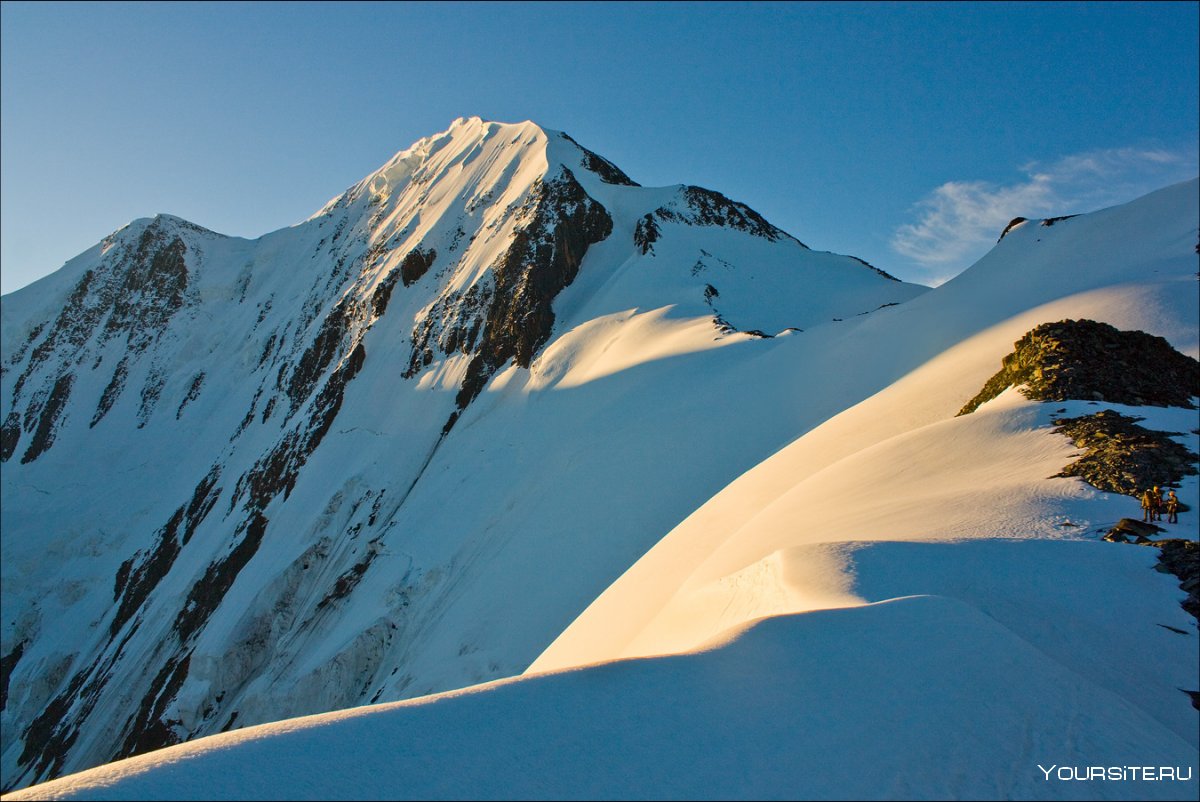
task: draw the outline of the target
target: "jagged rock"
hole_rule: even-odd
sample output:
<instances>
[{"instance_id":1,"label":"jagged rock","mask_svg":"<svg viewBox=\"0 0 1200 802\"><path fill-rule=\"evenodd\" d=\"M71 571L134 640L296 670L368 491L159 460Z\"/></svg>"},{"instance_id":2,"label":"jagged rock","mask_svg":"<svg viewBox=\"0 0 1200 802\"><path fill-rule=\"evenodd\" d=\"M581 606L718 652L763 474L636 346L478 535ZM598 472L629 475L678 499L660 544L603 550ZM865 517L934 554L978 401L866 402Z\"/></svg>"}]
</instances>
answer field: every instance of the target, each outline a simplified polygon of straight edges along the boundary
<instances>
[{"instance_id":1,"label":"jagged rock","mask_svg":"<svg viewBox=\"0 0 1200 802\"><path fill-rule=\"evenodd\" d=\"M1059 477L1077 476L1098 489L1137 497L1146 489L1153 486L1165 487L1175 485L1185 476L1197 473L1196 462L1200 457L1172 439L1171 433L1149 430L1136 424L1142 419L1128 417L1111 410L1103 410L1092 415L1054 420L1055 432L1065 434L1076 446L1086 450L1084 456L1064 468Z\"/></svg>"},{"instance_id":2,"label":"jagged rock","mask_svg":"<svg viewBox=\"0 0 1200 802\"><path fill-rule=\"evenodd\" d=\"M1058 401L1071 399L1094 400L1131 405L1192 407L1192 397L1200 395L1200 362L1175 350L1165 339L1139 331L1121 331L1110 325L1089 320L1066 320L1035 327L1014 344L1014 351L1003 358L1001 370L988 381L978 395L967 403L958 414L968 414L1012 386L1020 387L1029 399Z\"/></svg>"},{"instance_id":3,"label":"jagged rock","mask_svg":"<svg viewBox=\"0 0 1200 802\"><path fill-rule=\"evenodd\" d=\"M581 166L597 175L606 183L626 186L637 187L642 186L631 179L621 170L615 164L582 146L566 133L559 133L562 138L573 143L582 151L583 155Z\"/></svg>"},{"instance_id":4,"label":"jagged rock","mask_svg":"<svg viewBox=\"0 0 1200 802\"><path fill-rule=\"evenodd\" d=\"M1160 549L1158 570L1175 575L1180 581L1180 588L1188 593L1188 597L1180 605L1195 618L1200 621L1200 542L1182 539L1158 540L1154 545Z\"/></svg>"},{"instance_id":5,"label":"jagged rock","mask_svg":"<svg viewBox=\"0 0 1200 802\"><path fill-rule=\"evenodd\" d=\"M1046 218L1041 221L1040 225L1044 227L1050 227L1059 222L1077 217L1079 215L1065 215L1050 218Z\"/></svg>"},{"instance_id":6,"label":"jagged rock","mask_svg":"<svg viewBox=\"0 0 1200 802\"><path fill-rule=\"evenodd\" d=\"M653 214L647 214L639 220L635 227L634 236L634 243L642 255L646 254L653 251L653 243L657 241L660 232L658 227L654 220Z\"/></svg>"},{"instance_id":7,"label":"jagged rock","mask_svg":"<svg viewBox=\"0 0 1200 802\"><path fill-rule=\"evenodd\" d=\"M849 256L853 259L882 277L890 280L899 282L900 279L883 270L856 256ZM894 303L880 305L880 308L897 305Z\"/></svg>"},{"instance_id":8,"label":"jagged rock","mask_svg":"<svg viewBox=\"0 0 1200 802\"><path fill-rule=\"evenodd\" d=\"M180 234L190 232L212 235L207 229L162 214L147 223L136 237L108 238L105 260L95 269L84 271L52 325L47 329L44 322L33 330L20 353L33 346L25 368L12 386L11 409L25 408L23 428L10 416L6 418L0 438L0 461L6 461L15 453L24 433L34 436L21 459L24 464L33 461L53 445L75 378L73 367L88 355L89 345L101 345L124 335L128 356L135 358L160 338L175 315L186 305L189 291L188 248ZM122 361L108 386L92 421L97 424L120 394L127 368ZM153 387L148 387L143 402L144 421L157 399Z\"/></svg>"},{"instance_id":9,"label":"jagged rock","mask_svg":"<svg viewBox=\"0 0 1200 802\"><path fill-rule=\"evenodd\" d=\"M536 185L529 200L530 221L516 232L508 249L492 269L495 289L487 309L479 349L469 366L456 400L457 411L464 409L482 390L491 376L511 358L519 367L529 367L534 356L550 337L555 317L552 308L553 299L573 281L589 246L606 239L612 230L612 218L604 207L589 196L569 169L563 167L559 176ZM456 415L447 424L445 432L453 425Z\"/></svg>"},{"instance_id":10,"label":"jagged rock","mask_svg":"<svg viewBox=\"0 0 1200 802\"><path fill-rule=\"evenodd\" d=\"M1140 521L1130 518L1122 518L1103 539L1118 542L1127 542L1127 536L1140 537L1149 537L1165 531L1154 524Z\"/></svg>"},{"instance_id":11,"label":"jagged rock","mask_svg":"<svg viewBox=\"0 0 1200 802\"><path fill-rule=\"evenodd\" d=\"M1027 218L1021 216L1017 216L1008 223L1002 231L997 241L998 242L1002 240L1012 229L1022 223L1027 222Z\"/></svg>"},{"instance_id":12,"label":"jagged rock","mask_svg":"<svg viewBox=\"0 0 1200 802\"><path fill-rule=\"evenodd\" d=\"M22 657L27 641L21 639L12 649L9 653L0 658L0 710L7 708L9 681L13 670Z\"/></svg>"},{"instance_id":13,"label":"jagged rock","mask_svg":"<svg viewBox=\"0 0 1200 802\"><path fill-rule=\"evenodd\" d=\"M30 463L52 446L63 411L70 396L75 376L68 372L57 379L46 403L41 408L32 441L21 459L22 464Z\"/></svg>"},{"instance_id":14,"label":"jagged rock","mask_svg":"<svg viewBox=\"0 0 1200 802\"><path fill-rule=\"evenodd\" d=\"M685 186L681 192L680 201L658 208L653 214L660 219L698 226L717 226L736 229L773 242L788 237L807 249L805 245L770 223L757 212L744 204L733 201L720 193L697 186Z\"/></svg>"},{"instance_id":15,"label":"jagged rock","mask_svg":"<svg viewBox=\"0 0 1200 802\"><path fill-rule=\"evenodd\" d=\"M423 250L419 248L415 248L406 255L400 266L400 273L404 286L410 286L421 278L429 269L436 259L437 253L435 249Z\"/></svg>"}]
</instances>

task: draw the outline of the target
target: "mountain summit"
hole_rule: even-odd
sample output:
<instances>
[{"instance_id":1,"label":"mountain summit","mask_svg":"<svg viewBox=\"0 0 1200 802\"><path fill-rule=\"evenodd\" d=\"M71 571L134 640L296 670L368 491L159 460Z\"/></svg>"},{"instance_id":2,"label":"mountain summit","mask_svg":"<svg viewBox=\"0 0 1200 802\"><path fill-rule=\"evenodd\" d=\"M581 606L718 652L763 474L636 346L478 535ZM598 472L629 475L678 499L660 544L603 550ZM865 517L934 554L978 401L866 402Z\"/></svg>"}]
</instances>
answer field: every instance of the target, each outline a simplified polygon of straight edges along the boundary
<instances>
[{"instance_id":1,"label":"mountain summit","mask_svg":"<svg viewBox=\"0 0 1200 802\"><path fill-rule=\"evenodd\" d=\"M252 240L227 237L167 214L133 221L46 278L3 299L0 378L0 459L4 462L3 785L9 789L230 728L452 688L521 672L620 572L718 489L796 435L794 413L735 375L800 336L823 342L838 327L885 313L924 292L851 258L811 250L745 205L696 186L640 187L615 165L559 132L469 118L406 149L302 223ZM874 378L851 383L854 398L880 389ZM784 379L800 395L810 379L797 374Z\"/></svg>"}]
</instances>

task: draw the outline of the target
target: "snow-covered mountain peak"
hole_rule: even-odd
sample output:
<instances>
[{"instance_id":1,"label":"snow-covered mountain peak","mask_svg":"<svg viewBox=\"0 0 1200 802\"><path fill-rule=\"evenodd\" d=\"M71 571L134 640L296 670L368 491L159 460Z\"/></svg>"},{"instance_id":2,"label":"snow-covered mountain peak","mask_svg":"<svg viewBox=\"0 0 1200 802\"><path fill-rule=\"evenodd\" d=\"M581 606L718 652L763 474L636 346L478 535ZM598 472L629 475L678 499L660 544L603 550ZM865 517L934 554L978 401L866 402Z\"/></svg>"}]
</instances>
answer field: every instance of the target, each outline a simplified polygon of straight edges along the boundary
<instances>
[{"instance_id":1,"label":"snow-covered mountain peak","mask_svg":"<svg viewBox=\"0 0 1200 802\"><path fill-rule=\"evenodd\" d=\"M136 220L71 261L59 272L6 298L0 313L0 461L4 461L3 657L10 682L4 712L3 784L10 787L226 728L383 699L394 699L519 672L612 577L611 573L748 464L734 459L712 479L671 489L664 513L643 520L632 512L662 503L661 477L698 470L711 440L727 450L750 436L739 423L648 457L633 453L672 430L666 415L680 387L707 393L709 365L739 365L773 349L778 332L836 327L914 298L926 289L887 279L852 258L810 251L742 204L696 186L640 187L615 165L559 131L466 118L402 151L306 221L252 240L220 235L169 214ZM562 532L545 505L566 505L591 522L613 506L588 488L624 486L638 476L624 527ZM544 547L567 548L553 570L566 581L532 586L514 564ZM600 440L561 451L587 421ZM658 401L624 414L621 399L643 394ZM755 458L782 443L756 437Z\"/></svg>"}]
</instances>

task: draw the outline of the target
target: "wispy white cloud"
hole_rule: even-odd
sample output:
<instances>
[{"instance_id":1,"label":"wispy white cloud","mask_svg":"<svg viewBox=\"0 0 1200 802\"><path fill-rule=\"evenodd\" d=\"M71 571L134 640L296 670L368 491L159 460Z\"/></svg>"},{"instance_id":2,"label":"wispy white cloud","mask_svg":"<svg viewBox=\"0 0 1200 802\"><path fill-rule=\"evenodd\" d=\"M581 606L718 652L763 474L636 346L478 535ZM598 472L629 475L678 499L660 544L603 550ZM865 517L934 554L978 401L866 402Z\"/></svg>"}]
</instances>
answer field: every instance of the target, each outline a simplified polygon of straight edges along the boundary
<instances>
[{"instance_id":1,"label":"wispy white cloud","mask_svg":"<svg viewBox=\"0 0 1200 802\"><path fill-rule=\"evenodd\" d=\"M983 181L952 181L941 185L914 206L916 221L898 226L889 242L893 250L912 261L933 285L947 280L983 255L995 242L1004 226L1016 216L1038 217L1086 212L1134 199L1154 189L1197 175L1197 150L1173 151L1161 149L1122 148L1093 151L1066 156L1052 163L1030 162L1018 168L1024 178L1004 185Z\"/></svg>"}]
</instances>

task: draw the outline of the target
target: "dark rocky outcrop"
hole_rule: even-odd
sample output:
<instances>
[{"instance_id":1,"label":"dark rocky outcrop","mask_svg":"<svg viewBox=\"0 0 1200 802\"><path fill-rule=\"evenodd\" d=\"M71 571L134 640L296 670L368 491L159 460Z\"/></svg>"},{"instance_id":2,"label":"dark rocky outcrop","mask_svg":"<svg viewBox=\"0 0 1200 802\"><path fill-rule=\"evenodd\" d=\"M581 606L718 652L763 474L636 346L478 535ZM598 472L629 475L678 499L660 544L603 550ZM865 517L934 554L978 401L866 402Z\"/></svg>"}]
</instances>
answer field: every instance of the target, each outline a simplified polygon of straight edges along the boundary
<instances>
[{"instance_id":1,"label":"dark rocky outcrop","mask_svg":"<svg viewBox=\"0 0 1200 802\"><path fill-rule=\"evenodd\" d=\"M1027 222L1027 218L1019 216L1012 219L1005 227L998 238L997 242L1001 241L1012 229L1022 223Z\"/></svg>"},{"instance_id":2,"label":"dark rocky outcrop","mask_svg":"<svg viewBox=\"0 0 1200 802\"><path fill-rule=\"evenodd\" d=\"M351 316L348 312L346 303L342 302L336 305L323 320L316 336L292 371L285 388L293 410L297 409L309 397L321 376L341 351L351 323Z\"/></svg>"},{"instance_id":3,"label":"dark rocky outcrop","mask_svg":"<svg viewBox=\"0 0 1200 802\"><path fill-rule=\"evenodd\" d=\"M111 311L104 328L104 340L125 332L131 351L140 352L153 343L166 327L172 315L183 306L189 277L185 259L187 248L182 239L165 225L150 224L141 235L133 258L127 269L120 272L121 280L112 293Z\"/></svg>"},{"instance_id":4,"label":"dark rocky outcrop","mask_svg":"<svg viewBox=\"0 0 1200 802\"><path fill-rule=\"evenodd\" d=\"M187 544L195 531L207 516L217 501L222 489L216 485L221 473L220 466L215 466L197 485L189 502L179 507L164 526L156 533L155 545L148 554L136 554L121 564L114 582L114 601L119 605L109 628L110 634L115 636L142 606L151 592L169 572L183 546Z\"/></svg>"},{"instance_id":5,"label":"dark rocky outcrop","mask_svg":"<svg viewBox=\"0 0 1200 802\"><path fill-rule=\"evenodd\" d=\"M38 417L37 426L29 446L21 460L22 464L32 462L52 446L62 414L69 399L74 380L74 374L68 373L59 377L54 386Z\"/></svg>"},{"instance_id":6,"label":"dark rocky outcrop","mask_svg":"<svg viewBox=\"0 0 1200 802\"><path fill-rule=\"evenodd\" d=\"M246 499L248 510L261 512L276 495L289 496L303 466L322 441L340 410L346 388L365 364L366 352L360 341L345 360L333 372L313 401L310 412L304 423L288 433L264 456L239 478L230 500L230 511L234 508L239 500Z\"/></svg>"},{"instance_id":7,"label":"dark rocky outcrop","mask_svg":"<svg viewBox=\"0 0 1200 802\"><path fill-rule=\"evenodd\" d=\"M169 704L173 701L187 676L190 665L191 652L179 658L171 658L162 667L152 683L152 691L143 698L136 712L125 725L126 738L113 757L114 761L179 743L185 739L175 732L173 724L180 723L164 721L163 716Z\"/></svg>"},{"instance_id":8,"label":"dark rocky outcrop","mask_svg":"<svg viewBox=\"0 0 1200 802\"><path fill-rule=\"evenodd\" d=\"M1200 542L1182 539L1158 540L1154 545L1160 549L1158 570L1175 575L1180 581L1180 588L1189 595L1181 604L1184 610L1200 621Z\"/></svg>"},{"instance_id":9,"label":"dark rocky outcrop","mask_svg":"<svg viewBox=\"0 0 1200 802\"><path fill-rule=\"evenodd\" d=\"M410 286L421 278L430 268L436 259L437 253L435 249L422 250L418 247L406 254L400 265L400 273L404 286Z\"/></svg>"},{"instance_id":10,"label":"dark rocky outcrop","mask_svg":"<svg viewBox=\"0 0 1200 802\"><path fill-rule=\"evenodd\" d=\"M13 407L17 408L20 395L27 381L57 352L60 357L60 364L73 362L80 348L91 338L93 331L102 318L104 310L97 301L91 288L96 276L96 271L87 270L73 288L64 307L59 313L46 337L30 352L29 361L15 383L13 393Z\"/></svg>"},{"instance_id":11,"label":"dark rocky outcrop","mask_svg":"<svg viewBox=\"0 0 1200 802\"><path fill-rule=\"evenodd\" d=\"M393 269L376 287L372 292L371 301L372 314L377 318L385 314L397 281L401 274L400 269Z\"/></svg>"},{"instance_id":12,"label":"dark rocky outcrop","mask_svg":"<svg viewBox=\"0 0 1200 802\"><path fill-rule=\"evenodd\" d=\"M430 308L428 313L418 323L413 332L414 345L404 377L413 378L425 367L432 363L435 357L435 349L447 355L459 352L467 354L474 353L490 305L495 293L493 287L484 281L460 291L452 291L441 296Z\"/></svg>"},{"instance_id":13,"label":"dark rocky outcrop","mask_svg":"<svg viewBox=\"0 0 1200 802\"><path fill-rule=\"evenodd\" d=\"M12 673L23 654L27 642L23 640L15 645L9 653L0 657L0 710L4 710L7 706L9 683Z\"/></svg>"},{"instance_id":14,"label":"dark rocky outcrop","mask_svg":"<svg viewBox=\"0 0 1200 802\"><path fill-rule=\"evenodd\" d=\"M1200 456L1170 438L1172 433L1150 430L1136 424L1143 419L1124 416L1112 410L1103 410L1092 415L1054 420L1055 432L1066 435L1078 447L1085 449L1085 454L1057 475L1063 477L1077 476L1102 491L1137 496L1148 487L1176 485L1184 476L1197 474L1196 462Z\"/></svg>"},{"instance_id":15,"label":"dark rocky outcrop","mask_svg":"<svg viewBox=\"0 0 1200 802\"><path fill-rule=\"evenodd\" d=\"M194 376L190 385L176 412L176 420L180 419L186 406L197 398L198 398L206 377L205 372L200 372Z\"/></svg>"},{"instance_id":16,"label":"dark rocky outcrop","mask_svg":"<svg viewBox=\"0 0 1200 802\"><path fill-rule=\"evenodd\" d=\"M746 205L732 200L718 192L695 186L686 186L681 189L680 197L684 208L664 206L653 212L659 219L699 226L715 226L739 230L772 241L788 238L807 248L793 237L768 222L758 213Z\"/></svg>"},{"instance_id":17,"label":"dark rocky outcrop","mask_svg":"<svg viewBox=\"0 0 1200 802\"><path fill-rule=\"evenodd\" d=\"M612 219L604 207L589 197L570 171L565 168L559 176L541 184L535 202L536 211L531 222L516 233L507 251L493 268L496 291L487 316L480 356L495 369L511 358L521 367L528 367L537 351L549 338L554 319L551 306L554 298L574 280L589 246L607 238L612 230Z\"/></svg>"},{"instance_id":18,"label":"dark rocky outcrop","mask_svg":"<svg viewBox=\"0 0 1200 802\"><path fill-rule=\"evenodd\" d=\"M33 326L28 335L12 354L7 363L0 363L0 376L7 374L11 367L20 364L24 359L26 354L31 346L36 342L48 325L48 321L42 321Z\"/></svg>"},{"instance_id":19,"label":"dark rocky outcrop","mask_svg":"<svg viewBox=\"0 0 1200 802\"><path fill-rule=\"evenodd\" d=\"M635 245L643 255L653 251L653 243L657 241L660 233L658 226L655 222L653 214L647 214L636 223L633 240Z\"/></svg>"},{"instance_id":20,"label":"dark rocky outcrop","mask_svg":"<svg viewBox=\"0 0 1200 802\"><path fill-rule=\"evenodd\" d=\"M575 278L589 246L606 238L612 232L612 219L605 208L589 196L569 169L564 167L556 177L535 183L524 203L514 211L523 222L514 233L508 248L491 268L490 280L440 298L414 329L410 363L405 375L412 378L434 359L434 345L446 355L458 352L474 354L456 399L456 410L442 431L448 432L461 411L480 393L492 375L509 360L525 368L549 338L554 324L553 301Z\"/></svg>"},{"instance_id":21,"label":"dark rocky outcrop","mask_svg":"<svg viewBox=\"0 0 1200 802\"><path fill-rule=\"evenodd\" d=\"M1161 527L1149 522L1140 521L1130 518L1122 518L1102 539L1111 542L1129 543L1127 542L1145 543L1150 542L1150 538L1164 531Z\"/></svg>"},{"instance_id":22,"label":"dark rocky outcrop","mask_svg":"<svg viewBox=\"0 0 1200 802\"><path fill-rule=\"evenodd\" d=\"M140 394L140 401L137 414L138 428L144 428L148 422L161 397L167 379L160 370L152 369L147 377Z\"/></svg>"},{"instance_id":23,"label":"dark rocky outcrop","mask_svg":"<svg viewBox=\"0 0 1200 802\"><path fill-rule=\"evenodd\" d=\"M900 282L900 279L860 258L851 255L850 258L855 260L885 279ZM884 306L898 305L893 303L891 304L884 304Z\"/></svg>"},{"instance_id":24,"label":"dark rocky outcrop","mask_svg":"<svg viewBox=\"0 0 1200 802\"><path fill-rule=\"evenodd\" d=\"M187 598L175 620L173 631L181 643L186 642L198 632L220 603L238 575L258 550L270 521L257 511L238 527L238 540L225 556L211 563L200 575L198 581L193 584Z\"/></svg>"},{"instance_id":25,"label":"dark rocky outcrop","mask_svg":"<svg viewBox=\"0 0 1200 802\"><path fill-rule=\"evenodd\" d=\"M321 600L317 605L316 609L321 610L332 603L349 595L357 585L378 554L377 543L372 542L365 556L338 577L333 587Z\"/></svg>"},{"instance_id":26,"label":"dark rocky outcrop","mask_svg":"<svg viewBox=\"0 0 1200 802\"><path fill-rule=\"evenodd\" d=\"M99 266L83 273L43 339L30 349L26 364L13 386L12 410L25 409L25 432L34 436L22 459L24 463L34 460L53 445L55 430L64 411L73 379L71 369L86 358L92 358L97 368L101 356L88 350L123 334L127 348L125 359L135 358L159 339L176 313L186 305L189 279L186 257L188 248L181 235L182 230L212 233L175 219L160 216L147 224L138 235L115 235L105 241L111 252ZM104 393L91 425L97 424L119 396L129 367L123 359ZM6 420L0 444L0 461L9 459L23 435ZM46 326L43 321L18 353L23 354Z\"/></svg>"},{"instance_id":27,"label":"dark rocky outcrop","mask_svg":"<svg viewBox=\"0 0 1200 802\"><path fill-rule=\"evenodd\" d=\"M147 554L136 554L123 562L119 569L114 582L114 599L118 604L116 613L110 623L109 634L115 636L145 602L150 593L166 575L174 564L182 546L176 533L183 519L184 508L180 507L158 532L156 542Z\"/></svg>"},{"instance_id":28,"label":"dark rocky outcrop","mask_svg":"<svg viewBox=\"0 0 1200 802\"><path fill-rule=\"evenodd\" d=\"M238 529L239 539L225 556L211 563L193 585L174 622L170 639L177 645L172 654L162 664L142 699L138 709L124 725L125 738L111 759L117 760L179 743L186 739L186 734L175 729L181 722L169 720L166 714L188 676L193 640L221 602L241 571L258 551L269 522L262 514L254 513Z\"/></svg>"},{"instance_id":29,"label":"dark rocky outcrop","mask_svg":"<svg viewBox=\"0 0 1200 802\"><path fill-rule=\"evenodd\" d=\"M128 368L129 358L126 354L118 363L110 380L103 391L95 413L89 425L90 428L95 427L111 409L124 387L128 374Z\"/></svg>"},{"instance_id":30,"label":"dark rocky outcrop","mask_svg":"<svg viewBox=\"0 0 1200 802\"><path fill-rule=\"evenodd\" d=\"M1021 387L1026 397L1037 400L1093 400L1132 405L1191 407L1191 398L1200 395L1200 362L1175 350L1165 339L1139 331L1121 331L1110 325L1089 320L1065 320L1039 325L1014 343L1014 351L1002 359L1002 367L960 411L959 415L970 413L1011 386Z\"/></svg>"},{"instance_id":31,"label":"dark rocky outcrop","mask_svg":"<svg viewBox=\"0 0 1200 802\"><path fill-rule=\"evenodd\" d=\"M95 695L86 694L85 683L88 678L88 671L81 671L74 675L66 688L52 699L22 732L23 749L17 760L18 766L27 768L27 773L35 777L59 775L68 753L78 737L79 712L89 713L95 703ZM7 785L6 790L22 782L23 776L19 776ZM99 684L93 680L92 687Z\"/></svg>"},{"instance_id":32,"label":"dark rocky outcrop","mask_svg":"<svg viewBox=\"0 0 1200 802\"><path fill-rule=\"evenodd\" d=\"M642 186L628 177L623 171L611 162L595 153L583 147L571 137L565 133L560 133L561 137L573 143L584 154L580 165L585 169L599 176L602 181L609 184L637 187Z\"/></svg>"}]
</instances>

